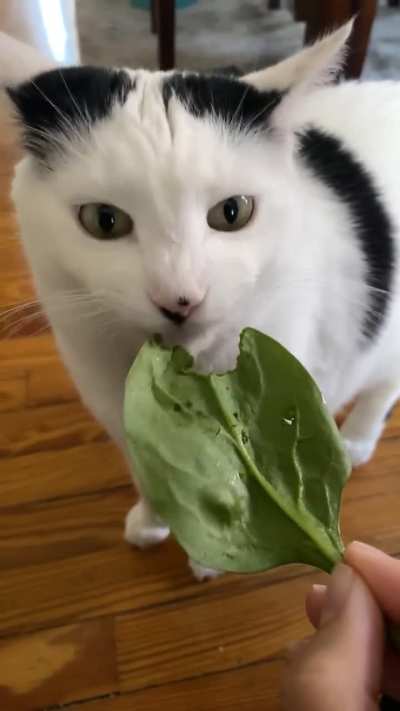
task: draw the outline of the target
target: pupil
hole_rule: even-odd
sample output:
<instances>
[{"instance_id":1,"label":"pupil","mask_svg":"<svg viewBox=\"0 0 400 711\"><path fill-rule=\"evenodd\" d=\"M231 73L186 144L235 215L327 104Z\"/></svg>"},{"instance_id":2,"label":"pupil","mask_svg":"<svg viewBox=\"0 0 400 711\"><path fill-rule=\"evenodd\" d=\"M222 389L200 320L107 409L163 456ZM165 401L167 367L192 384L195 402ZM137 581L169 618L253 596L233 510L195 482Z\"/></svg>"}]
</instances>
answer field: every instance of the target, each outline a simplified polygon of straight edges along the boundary
<instances>
[{"instance_id":1,"label":"pupil","mask_svg":"<svg viewBox=\"0 0 400 711\"><path fill-rule=\"evenodd\" d=\"M233 198L230 198L225 202L224 207L224 215L226 220L229 224L233 224L236 220L239 212L238 202Z\"/></svg>"},{"instance_id":2,"label":"pupil","mask_svg":"<svg viewBox=\"0 0 400 711\"><path fill-rule=\"evenodd\" d=\"M112 231L115 225L116 220L115 215L112 209L107 207L100 207L98 214L98 220L99 226L102 231L107 233Z\"/></svg>"}]
</instances>

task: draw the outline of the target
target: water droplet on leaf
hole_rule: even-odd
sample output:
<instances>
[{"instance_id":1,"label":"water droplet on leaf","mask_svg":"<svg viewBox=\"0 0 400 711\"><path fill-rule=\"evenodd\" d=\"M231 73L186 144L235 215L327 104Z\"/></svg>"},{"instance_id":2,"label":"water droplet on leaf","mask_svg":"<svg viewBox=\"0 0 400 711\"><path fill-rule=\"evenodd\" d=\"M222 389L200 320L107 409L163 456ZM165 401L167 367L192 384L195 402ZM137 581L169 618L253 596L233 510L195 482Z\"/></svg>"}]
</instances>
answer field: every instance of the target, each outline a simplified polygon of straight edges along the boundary
<instances>
[{"instance_id":1,"label":"water droplet on leaf","mask_svg":"<svg viewBox=\"0 0 400 711\"><path fill-rule=\"evenodd\" d=\"M295 423L296 419L296 414L295 412L291 410L282 418L282 423L288 426L291 426Z\"/></svg>"}]
</instances>

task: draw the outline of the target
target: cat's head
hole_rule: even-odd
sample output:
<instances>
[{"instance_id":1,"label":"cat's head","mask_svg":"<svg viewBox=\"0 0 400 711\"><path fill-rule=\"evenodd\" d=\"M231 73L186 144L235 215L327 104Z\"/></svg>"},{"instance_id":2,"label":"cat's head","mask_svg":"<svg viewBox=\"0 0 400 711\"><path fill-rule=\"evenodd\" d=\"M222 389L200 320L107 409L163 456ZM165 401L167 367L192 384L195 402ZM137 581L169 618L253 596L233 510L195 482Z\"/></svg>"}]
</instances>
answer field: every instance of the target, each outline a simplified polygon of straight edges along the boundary
<instances>
[{"instance_id":1,"label":"cat's head","mask_svg":"<svg viewBox=\"0 0 400 711\"><path fill-rule=\"evenodd\" d=\"M253 288L262 273L281 258L286 236L296 230L296 171L294 131L296 112L313 85L325 80L338 69L351 25L347 25L317 44L274 67L239 79L177 72L168 73L79 67L53 70L8 90L22 126L26 156L17 170L14 193L26 245L40 280L56 288L81 289L104 300L110 308L149 332L190 331L231 320L254 299Z\"/></svg>"}]
</instances>

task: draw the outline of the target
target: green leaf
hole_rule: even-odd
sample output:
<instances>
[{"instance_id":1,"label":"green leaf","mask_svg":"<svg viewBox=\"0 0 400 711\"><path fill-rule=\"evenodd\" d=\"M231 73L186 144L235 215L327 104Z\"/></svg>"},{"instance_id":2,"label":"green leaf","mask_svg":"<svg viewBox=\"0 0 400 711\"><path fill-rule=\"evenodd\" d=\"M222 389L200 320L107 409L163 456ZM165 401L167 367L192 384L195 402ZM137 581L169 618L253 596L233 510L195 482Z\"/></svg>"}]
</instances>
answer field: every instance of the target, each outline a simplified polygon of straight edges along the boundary
<instances>
[{"instance_id":1,"label":"green leaf","mask_svg":"<svg viewBox=\"0 0 400 711\"><path fill-rule=\"evenodd\" d=\"M297 360L277 342L251 328L242 332L236 369L223 375L201 375L192 371L193 360L182 348L168 349L155 340L144 345L136 358L127 380L125 402L125 425L129 452L142 490L192 559L205 566L233 572L254 572L293 562L305 563L330 571L343 553L338 521L341 493L350 468L338 431L312 378Z\"/></svg>"}]
</instances>

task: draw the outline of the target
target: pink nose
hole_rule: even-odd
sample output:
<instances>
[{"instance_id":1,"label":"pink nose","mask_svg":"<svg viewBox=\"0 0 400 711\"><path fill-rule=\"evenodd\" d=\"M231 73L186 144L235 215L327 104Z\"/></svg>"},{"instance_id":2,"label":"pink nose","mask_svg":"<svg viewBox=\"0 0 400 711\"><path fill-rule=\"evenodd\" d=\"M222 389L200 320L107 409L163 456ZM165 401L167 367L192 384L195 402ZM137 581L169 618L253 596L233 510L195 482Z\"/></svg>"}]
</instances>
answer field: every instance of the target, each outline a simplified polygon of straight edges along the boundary
<instances>
[{"instance_id":1,"label":"pink nose","mask_svg":"<svg viewBox=\"0 0 400 711\"><path fill-rule=\"evenodd\" d=\"M157 307L164 317L176 324L182 324L202 302L202 299L194 301L183 295L178 297L175 301L171 301L167 303L161 303L160 301L152 299L153 303Z\"/></svg>"}]
</instances>

